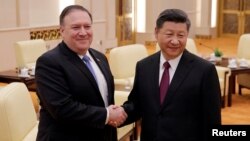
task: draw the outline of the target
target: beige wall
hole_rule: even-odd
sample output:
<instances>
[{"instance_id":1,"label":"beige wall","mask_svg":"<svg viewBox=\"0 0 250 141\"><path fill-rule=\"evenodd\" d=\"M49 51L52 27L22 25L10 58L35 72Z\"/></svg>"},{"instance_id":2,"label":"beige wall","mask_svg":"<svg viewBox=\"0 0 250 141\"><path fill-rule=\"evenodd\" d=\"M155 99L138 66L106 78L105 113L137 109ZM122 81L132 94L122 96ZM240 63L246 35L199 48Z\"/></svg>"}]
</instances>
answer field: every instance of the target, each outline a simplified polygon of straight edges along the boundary
<instances>
[{"instance_id":1,"label":"beige wall","mask_svg":"<svg viewBox=\"0 0 250 141\"><path fill-rule=\"evenodd\" d=\"M153 0L155 1L150 0L146 0L146 9L147 7L146 16L146 32L144 33L137 33L136 35L136 39L138 43L145 43L145 39L147 41L154 41L155 39L154 35L155 22L157 17L162 10L169 8L179 8L185 11L188 15L191 21L192 25L190 30L189 37L193 38L196 35L215 35L216 29L217 28L211 28L210 26L211 0L187 0L185 4L183 0ZM197 21L195 20L200 20L201 24L202 25L196 25ZM197 10L198 3L201 7L201 10ZM200 15L200 18L196 17Z\"/></svg>"},{"instance_id":2,"label":"beige wall","mask_svg":"<svg viewBox=\"0 0 250 141\"><path fill-rule=\"evenodd\" d=\"M16 27L17 20L16 9L16 0L0 0L0 28L5 28Z\"/></svg>"},{"instance_id":3,"label":"beige wall","mask_svg":"<svg viewBox=\"0 0 250 141\"><path fill-rule=\"evenodd\" d=\"M23 40L25 38L27 39L29 37L29 33L27 29L17 29L19 30L13 29L15 30L11 30L1 31L0 34L0 40L1 38L0 47L0 71L4 70L9 69L15 68L16 64L15 56L14 52L13 43L19 40Z\"/></svg>"},{"instance_id":4,"label":"beige wall","mask_svg":"<svg viewBox=\"0 0 250 141\"><path fill-rule=\"evenodd\" d=\"M58 25L59 17L59 0L0 0L0 58L0 71L12 69L16 68L15 52L14 54L13 46L16 41L25 40L29 40L30 36L29 34L30 30L36 28L40 28L44 29L54 27ZM106 48L117 47L117 40L115 34L115 0L75 0L75 3L82 5L88 9L89 9L93 16L94 35L94 39L92 43L91 47L96 49L104 53ZM46 43L52 48L62 40L50 40Z\"/></svg>"},{"instance_id":5,"label":"beige wall","mask_svg":"<svg viewBox=\"0 0 250 141\"><path fill-rule=\"evenodd\" d=\"M59 7L59 0L0 0L0 71L5 70L12 69L16 67L15 55L13 51L13 45L16 41L25 40L29 40L29 31L33 28L43 28L56 26L58 25ZM211 0L193 0L189 0L187 4L183 4L183 0L146 0L146 33L136 33L136 43L145 43L145 41L155 41L154 34L155 21L158 15L163 9L170 8L180 8L186 11L191 19L192 25L190 32L190 37L194 37L196 34L205 35L211 35L217 29L210 29L210 10ZM115 0L75 0L75 3L82 5L88 9L93 14L94 38L91 47L103 52L108 48L116 47L117 45L115 15ZM46 41L52 48L61 40ZM200 12L201 16L201 26L196 26L196 19ZM198 1L202 2L200 3L203 10L199 11L196 8Z\"/></svg>"},{"instance_id":6,"label":"beige wall","mask_svg":"<svg viewBox=\"0 0 250 141\"><path fill-rule=\"evenodd\" d=\"M31 10L27 12L29 12L28 18L29 16L29 25L27 26L45 26L56 25L58 24L60 11L59 10L59 1L61 0L29 0L28 6L29 4L29 10ZM19 0L21 2L22 4L21 0ZM23 9L23 10L27 11L24 9Z\"/></svg>"}]
</instances>

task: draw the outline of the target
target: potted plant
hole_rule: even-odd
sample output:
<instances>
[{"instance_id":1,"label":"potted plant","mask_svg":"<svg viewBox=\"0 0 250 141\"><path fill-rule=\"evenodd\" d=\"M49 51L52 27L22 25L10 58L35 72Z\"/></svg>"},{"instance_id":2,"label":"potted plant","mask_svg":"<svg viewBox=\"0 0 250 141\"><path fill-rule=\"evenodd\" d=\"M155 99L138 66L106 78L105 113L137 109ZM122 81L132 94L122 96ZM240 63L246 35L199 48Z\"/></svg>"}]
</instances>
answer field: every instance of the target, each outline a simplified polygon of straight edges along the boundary
<instances>
[{"instance_id":1,"label":"potted plant","mask_svg":"<svg viewBox=\"0 0 250 141\"><path fill-rule=\"evenodd\" d=\"M214 53L214 55L216 59L214 60L219 61L223 60L222 59L223 53L220 49L219 51L219 48L215 48Z\"/></svg>"},{"instance_id":2,"label":"potted plant","mask_svg":"<svg viewBox=\"0 0 250 141\"><path fill-rule=\"evenodd\" d=\"M214 53L215 57L221 58L223 56L223 52L218 49L220 48L215 48Z\"/></svg>"}]
</instances>

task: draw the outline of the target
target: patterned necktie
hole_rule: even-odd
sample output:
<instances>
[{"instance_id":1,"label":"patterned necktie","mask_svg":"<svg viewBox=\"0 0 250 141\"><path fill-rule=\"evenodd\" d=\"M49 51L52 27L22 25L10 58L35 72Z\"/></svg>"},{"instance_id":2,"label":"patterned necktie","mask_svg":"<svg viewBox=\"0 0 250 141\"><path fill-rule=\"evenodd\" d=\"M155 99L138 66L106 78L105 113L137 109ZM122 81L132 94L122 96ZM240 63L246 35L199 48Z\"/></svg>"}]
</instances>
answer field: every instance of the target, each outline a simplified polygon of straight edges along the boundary
<instances>
[{"instance_id":1,"label":"patterned necktie","mask_svg":"<svg viewBox=\"0 0 250 141\"><path fill-rule=\"evenodd\" d=\"M160 86L160 101L162 105L163 102L165 97L168 90L169 84L169 71L170 65L167 61L163 64L165 68L161 79Z\"/></svg>"},{"instance_id":2,"label":"patterned necktie","mask_svg":"<svg viewBox=\"0 0 250 141\"><path fill-rule=\"evenodd\" d=\"M88 68L94 77L97 83L97 79L93 68L90 62L90 59L86 54L82 59L85 63Z\"/></svg>"}]
</instances>

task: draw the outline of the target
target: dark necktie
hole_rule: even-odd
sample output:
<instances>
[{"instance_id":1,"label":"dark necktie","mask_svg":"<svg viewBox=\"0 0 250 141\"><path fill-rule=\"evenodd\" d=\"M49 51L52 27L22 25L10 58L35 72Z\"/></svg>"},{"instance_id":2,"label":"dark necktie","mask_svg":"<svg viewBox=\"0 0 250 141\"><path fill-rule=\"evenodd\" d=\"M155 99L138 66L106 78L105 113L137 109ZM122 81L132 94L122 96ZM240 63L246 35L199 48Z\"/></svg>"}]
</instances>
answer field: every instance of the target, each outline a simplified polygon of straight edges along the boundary
<instances>
[{"instance_id":1,"label":"dark necktie","mask_svg":"<svg viewBox=\"0 0 250 141\"><path fill-rule=\"evenodd\" d=\"M162 105L163 102L165 97L168 90L169 84L169 77L170 79L169 75L169 71L170 65L167 61L162 65L165 67L161 80L160 85L160 101Z\"/></svg>"},{"instance_id":2,"label":"dark necktie","mask_svg":"<svg viewBox=\"0 0 250 141\"><path fill-rule=\"evenodd\" d=\"M94 77L97 83L97 81L96 76L93 68L90 62L90 59L86 54L82 59L85 63L88 68Z\"/></svg>"}]
</instances>

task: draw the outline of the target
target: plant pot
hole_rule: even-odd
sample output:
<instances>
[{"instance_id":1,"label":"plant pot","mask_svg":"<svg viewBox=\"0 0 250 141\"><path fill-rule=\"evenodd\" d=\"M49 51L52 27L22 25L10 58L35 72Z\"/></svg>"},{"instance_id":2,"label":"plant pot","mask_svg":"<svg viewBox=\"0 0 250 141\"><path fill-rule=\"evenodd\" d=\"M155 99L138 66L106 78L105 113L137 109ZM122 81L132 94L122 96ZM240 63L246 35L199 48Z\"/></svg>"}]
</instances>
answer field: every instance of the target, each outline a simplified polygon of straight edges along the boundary
<instances>
[{"instance_id":1,"label":"plant pot","mask_svg":"<svg viewBox=\"0 0 250 141\"><path fill-rule=\"evenodd\" d=\"M222 61L222 57L219 57L215 56L215 60L218 61Z\"/></svg>"}]
</instances>

